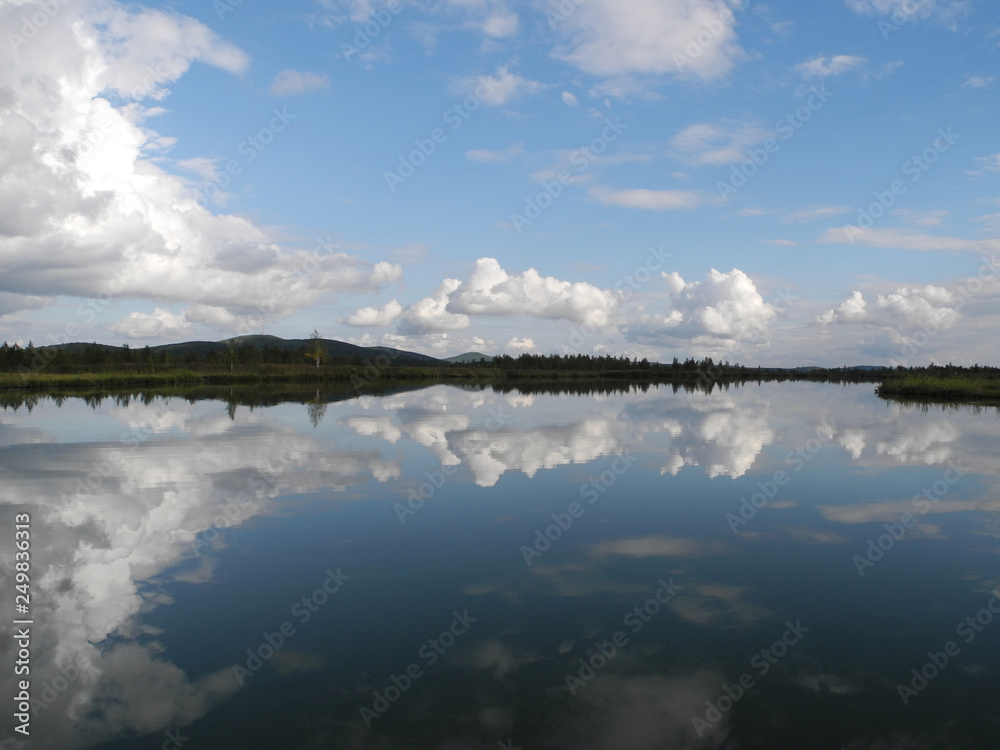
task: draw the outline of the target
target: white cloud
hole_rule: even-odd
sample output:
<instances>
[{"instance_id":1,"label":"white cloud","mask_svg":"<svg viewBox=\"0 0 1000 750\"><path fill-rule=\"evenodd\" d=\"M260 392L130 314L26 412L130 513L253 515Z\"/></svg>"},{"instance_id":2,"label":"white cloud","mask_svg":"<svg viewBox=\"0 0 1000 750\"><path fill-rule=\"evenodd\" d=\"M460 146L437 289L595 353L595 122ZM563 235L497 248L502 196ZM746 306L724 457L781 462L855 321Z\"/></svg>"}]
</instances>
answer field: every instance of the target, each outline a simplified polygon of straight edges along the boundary
<instances>
[{"instance_id":1,"label":"white cloud","mask_svg":"<svg viewBox=\"0 0 1000 750\"><path fill-rule=\"evenodd\" d=\"M993 81L995 80L994 76L973 75L968 78L962 83L962 87L976 88L979 89L989 88Z\"/></svg>"},{"instance_id":2,"label":"white cloud","mask_svg":"<svg viewBox=\"0 0 1000 750\"><path fill-rule=\"evenodd\" d=\"M485 487L494 486L503 474L509 471L519 471L531 477L541 470L569 464L589 462L602 455L610 455L621 448L615 422L603 415L589 415L568 425L545 425L533 428L503 429L491 431L479 427L455 432L448 436L447 444L470 470L477 485Z\"/></svg>"},{"instance_id":3,"label":"white cloud","mask_svg":"<svg viewBox=\"0 0 1000 750\"><path fill-rule=\"evenodd\" d=\"M851 297L846 300L839 306L817 317L815 321L823 324L860 322L867 318L867 304L860 291L854 291Z\"/></svg>"},{"instance_id":4,"label":"white cloud","mask_svg":"<svg viewBox=\"0 0 1000 750\"><path fill-rule=\"evenodd\" d=\"M513 158L523 153L523 144L516 143L501 150L478 149L470 150L465 153L466 158L470 161L480 163L504 163L508 162Z\"/></svg>"},{"instance_id":5,"label":"white cloud","mask_svg":"<svg viewBox=\"0 0 1000 750\"><path fill-rule=\"evenodd\" d=\"M418 335L467 329L471 324L469 317L463 314L456 314L447 310L450 294L460 287L462 283L459 279L445 279L432 295L408 307L402 314L399 327L400 335Z\"/></svg>"},{"instance_id":6,"label":"white cloud","mask_svg":"<svg viewBox=\"0 0 1000 750\"><path fill-rule=\"evenodd\" d=\"M967 13L970 7L968 0L846 0L846 6L861 14L891 16L890 21L897 24L919 19L933 18L953 27L957 19Z\"/></svg>"},{"instance_id":7,"label":"white cloud","mask_svg":"<svg viewBox=\"0 0 1000 750\"><path fill-rule=\"evenodd\" d=\"M861 323L895 331L900 334L911 333L920 328L946 330L957 324L961 317L957 304L959 299L956 294L941 286L929 285L921 288L900 287L889 294L877 294L875 306L869 306L862 293L857 290L837 308L830 310L817 318L816 322L823 324L844 324Z\"/></svg>"},{"instance_id":8,"label":"white cloud","mask_svg":"<svg viewBox=\"0 0 1000 750\"><path fill-rule=\"evenodd\" d=\"M905 221L916 226L927 227L939 225L945 217L949 214L949 210L929 210L907 209L896 209L891 211L892 215L901 217Z\"/></svg>"},{"instance_id":9,"label":"white cloud","mask_svg":"<svg viewBox=\"0 0 1000 750\"><path fill-rule=\"evenodd\" d=\"M985 171L996 173L1000 173L1000 152L999 152L985 156L976 157L976 161Z\"/></svg>"},{"instance_id":10,"label":"white cloud","mask_svg":"<svg viewBox=\"0 0 1000 750\"><path fill-rule=\"evenodd\" d=\"M66 62L84 45L90 69L75 72L78 79L68 83L79 85L81 78L88 81L99 93L109 88L123 97L135 100L148 98L161 99L168 93L164 86L182 77L193 61L201 61L233 73L242 73L248 66L249 60L241 50L220 38L209 28L193 18L178 14L143 8L134 10L115 2L92 2L79 9L85 23L66 34L67 28L75 19L69 14L59 13L31 44L21 49L20 62L34 63L36 55L52 48L38 42L44 35L51 43L57 35L72 46L51 57L50 69ZM24 3L16 6L23 13L29 9Z\"/></svg>"},{"instance_id":11,"label":"white cloud","mask_svg":"<svg viewBox=\"0 0 1000 750\"><path fill-rule=\"evenodd\" d=\"M565 105L576 108L579 104L577 97L572 93L567 91L563 91L561 97Z\"/></svg>"},{"instance_id":12,"label":"white cloud","mask_svg":"<svg viewBox=\"0 0 1000 750\"><path fill-rule=\"evenodd\" d=\"M401 315L403 308L397 300L393 299L385 304L377 307L363 307L354 311L346 321L348 325L359 327L388 327Z\"/></svg>"},{"instance_id":13,"label":"white cloud","mask_svg":"<svg viewBox=\"0 0 1000 750\"><path fill-rule=\"evenodd\" d=\"M166 172L161 148L171 142L148 128L145 119L162 110L147 110L144 100L164 98L172 84L197 60L237 73L246 68L247 56L192 18L111 2L86 2L63 9L0 69L0 118L7 124L0 147L0 254L7 269L0 277L0 291L93 298L111 295L120 300L147 299L166 306L180 303L198 307L199 315L210 309L227 311L233 321L262 307L277 317L310 305L322 295L340 291L374 291L402 275L398 265L367 262L329 249L291 250L275 244L267 231L238 215L215 215L197 202L189 179ZM181 330L166 316L139 312L118 322L120 331ZM0 6L0 27L12 27L19 16L41 6L4 4ZM204 176L213 174L212 159L185 159L179 167ZM134 101L115 106L103 95L110 92Z\"/></svg>"},{"instance_id":14,"label":"white cloud","mask_svg":"<svg viewBox=\"0 0 1000 750\"><path fill-rule=\"evenodd\" d=\"M371 0L319 0L319 4L329 9L347 11L349 20L354 23L364 23L369 20L376 11L375 3ZM343 19L339 18L337 23L342 23Z\"/></svg>"},{"instance_id":15,"label":"white cloud","mask_svg":"<svg viewBox=\"0 0 1000 750\"><path fill-rule=\"evenodd\" d=\"M899 228L876 228L862 229L856 226L828 228L817 242L824 244L849 244L890 249L899 249L923 252L940 251L964 251L984 253L1000 251L1000 240L970 240L946 236L926 234Z\"/></svg>"},{"instance_id":16,"label":"white cloud","mask_svg":"<svg viewBox=\"0 0 1000 750\"><path fill-rule=\"evenodd\" d=\"M796 69L803 78L823 78L841 75L841 74L857 68L867 62L865 58L853 55L836 55L828 57L821 55L809 59L797 65Z\"/></svg>"},{"instance_id":17,"label":"white cloud","mask_svg":"<svg viewBox=\"0 0 1000 750\"><path fill-rule=\"evenodd\" d=\"M590 557L601 558L616 556L635 558L659 557L680 558L689 558L707 556L719 551L721 545L716 542L706 542L688 537L674 537L662 535L654 535L643 537L621 538L602 541L591 548L589 552Z\"/></svg>"},{"instance_id":18,"label":"white cloud","mask_svg":"<svg viewBox=\"0 0 1000 750\"><path fill-rule=\"evenodd\" d=\"M849 206L831 205L813 205L787 213L783 218L784 221L792 223L804 223L818 219L822 219L847 213L851 210Z\"/></svg>"},{"instance_id":19,"label":"white cloud","mask_svg":"<svg viewBox=\"0 0 1000 750\"><path fill-rule=\"evenodd\" d=\"M176 338L190 333L191 327L184 315L178 315L162 308L155 308L152 313L133 312L124 318L111 324L108 328L115 334L132 338L148 338L171 337Z\"/></svg>"},{"instance_id":20,"label":"white cloud","mask_svg":"<svg viewBox=\"0 0 1000 750\"><path fill-rule=\"evenodd\" d=\"M482 29L487 36L497 38L504 38L512 36L516 34L519 28L519 18L516 13L504 12L489 17L483 22Z\"/></svg>"},{"instance_id":21,"label":"white cloud","mask_svg":"<svg viewBox=\"0 0 1000 750\"><path fill-rule=\"evenodd\" d=\"M275 96L291 96L329 88L330 84L328 76L309 72L300 72L290 69L286 69L279 72L275 77L270 88L270 93Z\"/></svg>"},{"instance_id":22,"label":"white cloud","mask_svg":"<svg viewBox=\"0 0 1000 750\"><path fill-rule=\"evenodd\" d=\"M613 292L600 289L586 282L570 282L542 276L532 267L521 274L509 274L494 258L479 258L470 279L455 287L447 307L449 311L466 314L500 316L528 315L546 319L562 319L580 323L589 322L600 327L607 325L618 304L618 297Z\"/></svg>"},{"instance_id":23,"label":"white cloud","mask_svg":"<svg viewBox=\"0 0 1000 750\"><path fill-rule=\"evenodd\" d=\"M717 197L699 191L632 189L616 190L600 186L596 186L589 191L590 196L601 203L608 205L657 211L690 210L715 201Z\"/></svg>"},{"instance_id":24,"label":"white cloud","mask_svg":"<svg viewBox=\"0 0 1000 750\"><path fill-rule=\"evenodd\" d=\"M536 348L534 341L530 338L520 338L513 337L506 343L506 350L511 351L524 350L529 351Z\"/></svg>"},{"instance_id":25,"label":"white cloud","mask_svg":"<svg viewBox=\"0 0 1000 750\"><path fill-rule=\"evenodd\" d=\"M770 326L778 314L772 305L766 303L753 282L743 271L736 269L726 273L712 269L704 281L687 283L675 272L663 275L670 289L670 311L662 314L650 313L640 309L635 317L624 329L627 340L650 345L673 346L689 341L704 349L728 350L737 345L763 343L768 339Z\"/></svg>"},{"instance_id":26,"label":"white cloud","mask_svg":"<svg viewBox=\"0 0 1000 750\"><path fill-rule=\"evenodd\" d=\"M522 96L537 94L544 90L544 85L536 81L530 80L511 72L508 65L503 65L497 69L496 74L476 77L467 77L459 79L453 84L452 88L457 94L474 96L488 106L502 106Z\"/></svg>"},{"instance_id":27,"label":"white cloud","mask_svg":"<svg viewBox=\"0 0 1000 750\"><path fill-rule=\"evenodd\" d=\"M602 76L615 76L639 74L667 74L712 79L726 75L745 54L736 41L735 16L723 0L631 0L625 4L617 0L592 0L576 5L566 15L561 12L569 5L558 0L548 0L549 11L564 19L555 26L566 35L568 41L553 51L553 56L566 61L586 72ZM696 43L696 54L690 54L693 39L704 40L704 44Z\"/></svg>"},{"instance_id":28,"label":"white cloud","mask_svg":"<svg viewBox=\"0 0 1000 750\"><path fill-rule=\"evenodd\" d=\"M174 162L175 166L181 170L196 175L205 182L213 182L217 180L219 175L218 170L219 158L195 157L179 160Z\"/></svg>"},{"instance_id":29,"label":"white cloud","mask_svg":"<svg viewBox=\"0 0 1000 750\"><path fill-rule=\"evenodd\" d=\"M727 120L716 123L698 123L689 126L671 138L670 143L673 156L678 159L694 166L720 166L745 161L748 157L746 151L771 136L772 132L760 122L740 122Z\"/></svg>"}]
</instances>

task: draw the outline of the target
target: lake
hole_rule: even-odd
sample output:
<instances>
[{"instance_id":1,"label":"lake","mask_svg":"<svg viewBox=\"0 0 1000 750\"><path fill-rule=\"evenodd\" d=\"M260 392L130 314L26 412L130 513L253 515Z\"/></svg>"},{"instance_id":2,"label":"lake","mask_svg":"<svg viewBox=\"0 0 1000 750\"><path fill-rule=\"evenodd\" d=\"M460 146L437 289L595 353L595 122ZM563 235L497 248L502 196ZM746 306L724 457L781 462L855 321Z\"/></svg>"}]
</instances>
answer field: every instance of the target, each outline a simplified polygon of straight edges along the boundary
<instances>
[{"instance_id":1,"label":"lake","mask_svg":"<svg viewBox=\"0 0 1000 750\"><path fill-rule=\"evenodd\" d=\"M379 396L249 407L221 400L45 398L0 412L3 588L13 614L14 516L30 516L30 691L34 708L27 742L5 739L3 748L484 748L994 748L1000 727L1000 421L994 409L901 406L875 398L872 387L783 382L691 394L665 387L576 394L434 387ZM4 697L18 695L11 659L4 659ZM4 653L18 652L13 626L2 636ZM6 711L4 738L18 737Z\"/></svg>"}]
</instances>

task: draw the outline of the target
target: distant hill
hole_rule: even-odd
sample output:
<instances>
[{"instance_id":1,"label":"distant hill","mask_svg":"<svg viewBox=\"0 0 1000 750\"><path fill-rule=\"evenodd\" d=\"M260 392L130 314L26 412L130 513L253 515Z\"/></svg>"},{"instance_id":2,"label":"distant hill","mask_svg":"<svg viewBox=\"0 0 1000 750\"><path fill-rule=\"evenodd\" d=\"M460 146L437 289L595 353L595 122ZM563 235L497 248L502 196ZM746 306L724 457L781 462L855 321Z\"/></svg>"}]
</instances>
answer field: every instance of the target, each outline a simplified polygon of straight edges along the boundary
<instances>
[{"instance_id":1,"label":"distant hill","mask_svg":"<svg viewBox=\"0 0 1000 750\"><path fill-rule=\"evenodd\" d=\"M454 364L460 364L483 361L490 362L493 360L493 356L475 352L468 352L444 359L443 361Z\"/></svg>"},{"instance_id":2,"label":"distant hill","mask_svg":"<svg viewBox=\"0 0 1000 750\"><path fill-rule=\"evenodd\" d=\"M176 357L184 357L192 354L200 356L225 352L234 346L239 347L248 344L258 349L269 347L283 350L312 349L314 342L310 339L285 339L270 335L247 335L216 342L206 341L193 341L147 347L151 353L166 354ZM381 355L388 355L394 364L429 366L444 364L445 360L418 353L386 347L364 347L332 339L320 339L327 357L358 357L364 360L372 360ZM96 347L106 353L120 352L123 347L80 342L43 346L38 349L59 349L71 354L78 354L91 347ZM132 351L142 351L145 347L135 346Z\"/></svg>"}]
</instances>

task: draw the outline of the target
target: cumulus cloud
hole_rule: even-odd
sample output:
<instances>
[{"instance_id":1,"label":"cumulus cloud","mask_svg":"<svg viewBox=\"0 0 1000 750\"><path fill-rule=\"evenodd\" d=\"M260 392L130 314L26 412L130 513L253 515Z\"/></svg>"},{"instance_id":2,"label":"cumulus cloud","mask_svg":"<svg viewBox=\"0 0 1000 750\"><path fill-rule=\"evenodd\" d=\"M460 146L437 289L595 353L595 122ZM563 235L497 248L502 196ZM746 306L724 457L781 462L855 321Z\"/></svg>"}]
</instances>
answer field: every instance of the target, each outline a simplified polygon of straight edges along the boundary
<instances>
[{"instance_id":1,"label":"cumulus cloud","mask_svg":"<svg viewBox=\"0 0 1000 750\"><path fill-rule=\"evenodd\" d=\"M961 318L959 296L945 287L932 285L919 288L901 287L886 295L877 293L874 306L870 307L860 291L855 290L850 298L837 307L819 316L815 321L824 325L858 323L892 329L902 333L931 328L945 330L954 326Z\"/></svg>"},{"instance_id":2,"label":"cumulus cloud","mask_svg":"<svg viewBox=\"0 0 1000 750\"><path fill-rule=\"evenodd\" d=\"M699 191L632 189L616 190L601 186L596 186L589 191L590 196L602 204L656 211L691 210L714 201L716 197Z\"/></svg>"},{"instance_id":3,"label":"cumulus cloud","mask_svg":"<svg viewBox=\"0 0 1000 750\"><path fill-rule=\"evenodd\" d=\"M589 322L600 327L607 325L617 307L618 299L613 292L601 289L585 282L574 283L540 275L535 269L530 268L520 274L511 274L502 268L495 258L480 258L468 280L455 287L447 309L457 313L499 316L528 315L546 319L562 319L580 323Z\"/></svg>"},{"instance_id":4,"label":"cumulus cloud","mask_svg":"<svg viewBox=\"0 0 1000 750\"><path fill-rule=\"evenodd\" d=\"M504 65L498 68L495 75L462 78L455 82L452 87L455 92L461 95L467 95L476 97L485 105L494 107L506 105L518 97L537 94L544 90L544 85L539 82L528 79L511 72L508 65Z\"/></svg>"},{"instance_id":5,"label":"cumulus cloud","mask_svg":"<svg viewBox=\"0 0 1000 750\"><path fill-rule=\"evenodd\" d=\"M624 76L638 74L691 76L703 79L714 79L726 75L744 54L736 39L734 14L722 0L633 0L625 4L615 0L594 0L574 5L572 12L563 14L567 4L549 0L550 19L560 19L556 27L566 35L566 42L555 49L552 54L588 73L603 76ZM697 53L691 51L693 39Z\"/></svg>"},{"instance_id":6,"label":"cumulus cloud","mask_svg":"<svg viewBox=\"0 0 1000 750\"><path fill-rule=\"evenodd\" d=\"M839 55L829 56L821 55L809 59L797 65L796 69L802 77L807 79L833 77L858 68L866 62L865 58L853 55Z\"/></svg>"},{"instance_id":7,"label":"cumulus cloud","mask_svg":"<svg viewBox=\"0 0 1000 750\"><path fill-rule=\"evenodd\" d=\"M662 274L670 290L670 311L665 313L648 312L640 308L632 321L623 328L628 340L651 345L677 346L686 342L691 342L703 348L726 350L738 344L752 344L763 343L768 339L770 326L777 316L775 308L763 299L752 280L742 270L735 269L726 273L711 269L705 281L687 282L676 272Z\"/></svg>"},{"instance_id":8,"label":"cumulus cloud","mask_svg":"<svg viewBox=\"0 0 1000 750\"><path fill-rule=\"evenodd\" d=\"M329 88L330 84L329 78L325 75L308 72L300 72L290 69L286 69L279 72L275 77L270 88L270 94L277 96L291 96Z\"/></svg>"},{"instance_id":9,"label":"cumulus cloud","mask_svg":"<svg viewBox=\"0 0 1000 750\"><path fill-rule=\"evenodd\" d=\"M670 143L671 153L675 158L695 166L720 166L745 161L748 157L746 151L771 136L772 132L760 122L738 122L729 120L716 123L697 123L689 126L671 138Z\"/></svg>"},{"instance_id":10,"label":"cumulus cloud","mask_svg":"<svg viewBox=\"0 0 1000 750\"><path fill-rule=\"evenodd\" d=\"M280 316L314 303L322 294L341 291L375 291L401 276L401 267L385 263L373 264L322 247L298 251L275 244L266 230L239 216L213 214L199 203L188 178L169 173L163 153L174 141L149 129L148 120L163 110L146 106L168 95L170 86L196 61L238 74L248 66L245 54L191 17L112 2L82 0L64 8L0 67L0 120L5 135L0 148L0 258L0 290L30 296L109 297L150 300L163 306L182 304L229 312L231 321L262 309ZM20 16L42 9L40 4L0 5L0 28L14 28ZM146 312L119 321L119 329L147 330L156 325ZM212 160L188 159L178 166L196 174L212 174ZM171 327L169 315L160 314L158 325Z\"/></svg>"},{"instance_id":11,"label":"cumulus cloud","mask_svg":"<svg viewBox=\"0 0 1000 750\"><path fill-rule=\"evenodd\" d=\"M163 308L155 308L152 313L133 312L124 318L113 323L108 327L112 332L130 338L146 338L177 337L189 334L191 330L191 326L184 316L175 314Z\"/></svg>"},{"instance_id":12,"label":"cumulus cloud","mask_svg":"<svg viewBox=\"0 0 1000 750\"><path fill-rule=\"evenodd\" d=\"M31 430L33 441L24 445L16 476L0 485L0 506L11 507L31 503L46 520L46 533L35 538L35 636L40 647L32 656L32 679L55 685L46 720L31 727L35 746L73 750L188 725L240 688L230 668L190 676L166 656L144 616L158 606L170 606L161 584L177 574L190 582L206 580L211 573L210 555L201 556L199 565L185 565L217 535L204 531L239 525L269 509L275 498L333 488L340 491L375 479L400 477L400 466L375 451L341 450L332 438L320 445L307 435L271 423L259 412L230 417L207 405L175 400L101 407L102 420L146 436L143 449L132 453L115 439L62 440L58 434ZM83 675L60 685L57 666L78 665ZM70 401L61 406L70 419L84 418L87 405ZM0 690L11 691L13 672L0 675ZM2 548L4 559L12 559L12 543ZM263 480L248 486L247 477ZM54 461L61 471L50 471Z\"/></svg>"},{"instance_id":13,"label":"cumulus cloud","mask_svg":"<svg viewBox=\"0 0 1000 750\"><path fill-rule=\"evenodd\" d=\"M362 307L353 312L346 321L348 325L359 327L386 327L392 324L402 312L403 308L397 300L393 299L385 304L377 307Z\"/></svg>"},{"instance_id":14,"label":"cumulus cloud","mask_svg":"<svg viewBox=\"0 0 1000 750\"><path fill-rule=\"evenodd\" d=\"M570 92L564 91L561 96L564 103L571 107L577 107L579 104L578 100L576 96Z\"/></svg>"},{"instance_id":15,"label":"cumulus cloud","mask_svg":"<svg viewBox=\"0 0 1000 750\"><path fill-rule=\"evenodd\" d=\"M535 342L530 338L521 338L513 337L506 343L506 349L512 351L522 350L529 351L535 348Z\"/></svg>"},{"instance_id":16,"label":"cumulus cloud","mask_svg":"<svg viewBox=\"0 0 1000 750\"><path fill-rule=\"evenodd\" d=\"M867 304L860 291L854 291L851 297L843 302L837 308L830 310L816 318L816 322L824 324L842 322L847 323L864 321L868 315Z\"/></svg>"},{"instance_id":17,"label":"cumulus cloud","mask_svg":"<svg viewBox=\"0 0 1000 750\"><path fill-rule=\"evenodd\" d=\"M445 279L432 295L410 306L402 314L398 332L404 335L418 335L467 329L471 324L469 316L448 311L449 295L461 286L462 282L457 279Z\"/></svg>"}]
</instances>

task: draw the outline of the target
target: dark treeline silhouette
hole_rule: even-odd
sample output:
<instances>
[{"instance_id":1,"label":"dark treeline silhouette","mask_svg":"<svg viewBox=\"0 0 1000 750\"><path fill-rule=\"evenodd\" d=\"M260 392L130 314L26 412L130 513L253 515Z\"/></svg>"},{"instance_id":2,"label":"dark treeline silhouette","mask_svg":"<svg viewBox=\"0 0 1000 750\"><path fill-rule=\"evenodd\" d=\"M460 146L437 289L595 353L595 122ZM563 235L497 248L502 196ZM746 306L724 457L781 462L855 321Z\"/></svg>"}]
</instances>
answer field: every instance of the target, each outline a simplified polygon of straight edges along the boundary
<instances>
[{"instance_id":1,"label":"dark treeline silhouette","mask_svg":"<svg viewBox=\"0 0 1000 750\"><path fill-rule=\"evenodd\" d=\"M91 343L35 348L31 341L23 348L16 344L10 345L5 341L0 348L0 372L15 372L27 370L37 372L70 373L115 370L148 370L152 368L194 367L230 368L263 365L292 365L315 364L309 346L284 347L268 344L260 346L247 342L226 347L194 348L179 352L172 352L162 347L131 348L127 344L121 347ZM375 356L323 356L322 365L362 366Z\"/></svg>"},{"instance_id":2,"label":"dark treeline silhouette","mask_svg":"<svg viewBox=\"0 0 1000 750\"><path fill-rule=\"evenodd\" d=\"M1000 400L1000 369L988 366L930 365L926 367L817 367L773 368L694 358L662 363L619 355L553 354L500 355L488 360L451 363L416 353L374 347L366 348L331 340L285 340L269 336L253 336L221 342L194 342L137 349L96 344L75 343L44 347L0 345L0 387L20 389L127 387L252 387L267 384L308 384L333 391L378 392L439 382L497 386L536 383L540 392L558 382L558 392L574 392L577 382L582 393L599 384L605 387L662 384L706 392L725 385L800 380L839 383L877 383L879 396L898 399Z\"/></svg>"}]
</instances>

